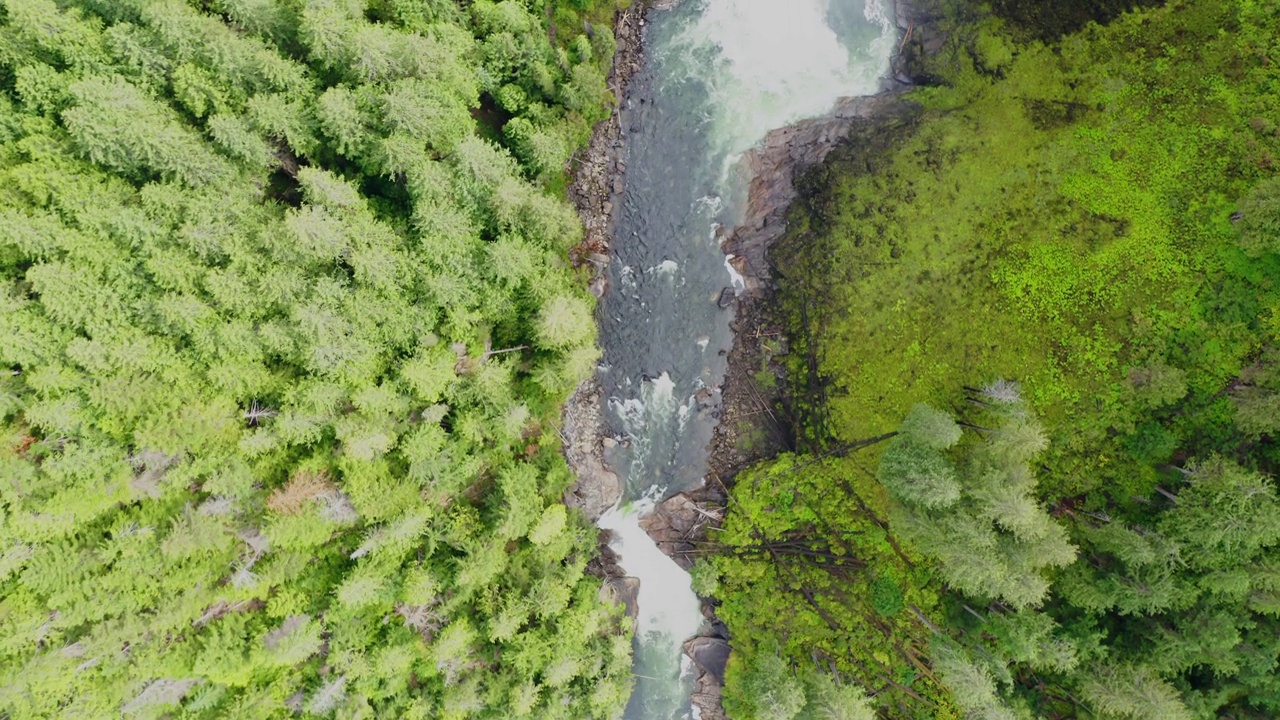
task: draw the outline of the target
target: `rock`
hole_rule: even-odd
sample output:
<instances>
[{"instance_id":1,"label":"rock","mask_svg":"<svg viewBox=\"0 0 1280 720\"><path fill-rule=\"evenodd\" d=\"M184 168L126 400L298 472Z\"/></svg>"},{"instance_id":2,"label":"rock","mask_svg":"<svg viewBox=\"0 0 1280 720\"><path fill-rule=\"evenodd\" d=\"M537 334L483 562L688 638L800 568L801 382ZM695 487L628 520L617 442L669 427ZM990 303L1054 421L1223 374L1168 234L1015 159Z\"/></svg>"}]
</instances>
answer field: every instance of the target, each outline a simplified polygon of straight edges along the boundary
<instances>
[{"instance_id":1,"label":"rock","mask_svg":"<svg viewBox=\"0 0 1280 720\"><path fill-rule=\"evenodd\" d=\"M623 193L624 189L624 184L621 178L616 178L613 183L613 190L615 194L619 195Z\"/></svg>"},{"instance_id":2,"label":"rock","mask_svg":"<svg viewBox=\"0 0 1280 720\"><path fill-rule=\"evenodd\" d=\"M725 309L732 305L736 297L734 289L731 287L725 287L722 290L717 300L717 306L721 309Z\"/></svg>"},{"instance_id":3,"label":"rock","mask_svg":"<svg viewBox=\"0 0 1280 720\"><path fill-rule=\"evenodd\" d=\"M567 461L576 474L578 480L565 494L564 501L568 506L579 508L594 523L622 497L622 484L617 475L605 467L603 456L603 440L606 436L602 410L602 390L595 379L585 382L577 388L566 405L563 414L564 453Z\"/></svg>"},{"instance_id":4,"label":"rock","mask_svg":"<svg viewBox=\"0 0 1280 720\"><path fill-rule=\"evenodd\" d=\"M589 290L597 299L601 298L606 294L609 287L609 282L607 276L602 273L591 280L589 284Z\"/></svg>"},{"instance_id":5,"label":"rock","mask_svg":"<svg viewBox=\"0 0 1280 720\"><path fill-rule=\"evenodd\" d=\"M696 637L684 643L684 652L692 659L700 674L710 674L718 683L723 684L725 672L731 649L729 644L725 639L709 637Z\"/></svg>"},{"instance_id":6,"label":"rock","mask_svg":"<svg viewBox=\"0 0 1280 720\"><path fill-rule=\"evenodd\" d=\"M727 720L722 704L722 690L726 666L731 652L729 644L725 639L709 637L698 637L685 642L684 651L693 661L698 672L692 695L692 701L699 710L701 720Z\"/></svg>"},{"instance_id":7,"label":"rock","mask_svg":"<svg viewBox=\"0 0 1280 720\"><path fill-rule=\"evenodd\" d=\"M706 488L692 493L680 493L658 504L652 513L642 518L639 523L664 553L670 556L682 567L687 570L693 565L692 553L697 548L694 544L707 525L721 520L723 515L721 498L711 498Z\"/></svg>"}]
</instances>

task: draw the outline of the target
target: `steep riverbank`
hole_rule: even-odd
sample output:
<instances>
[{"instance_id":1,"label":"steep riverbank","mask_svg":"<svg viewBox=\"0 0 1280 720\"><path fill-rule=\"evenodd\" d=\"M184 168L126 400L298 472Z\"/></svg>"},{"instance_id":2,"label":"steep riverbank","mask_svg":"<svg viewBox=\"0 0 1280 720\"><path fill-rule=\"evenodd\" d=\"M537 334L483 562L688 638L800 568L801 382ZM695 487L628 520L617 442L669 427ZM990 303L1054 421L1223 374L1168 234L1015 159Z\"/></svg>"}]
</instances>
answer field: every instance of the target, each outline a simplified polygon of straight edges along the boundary
<instances>
[{"instance_id":1,"label":"steep riverbank","mask_svg":"<svg viewBox=\"0 0 1280 720\"><path fill-rule=\"evenodd\" d=\"M1274 544L1199 568L1183 563L1161 575L1188 598L1175 607L1116 599L1138 571L1117 559L1107 532L1157 532L1171 552L1200 553L1204 536L1180 531L1195 492L1227 493L1223 473L1266 472L1265 503L1274 508L1275 436L1259 441L1251 404L1276 392L1274 338L1255 311L1274 304L1276 247L1258 248L1249 219L1277 207L1275 98L1275 13L1246 13L1233 0L1188 0L1117 19L1052 45L1022 40L999 14L953 17L954 39L932 64L947 84L912 94L928 107L904 120L896 132L860 132L803 181L788 231L771 252L782 288L768 301L786 321L789 377L807 390L800 457L784 456L738 475L715 561L724 618L735 635L726 699L733 717L765 715L788 668L808 698L823 697L826 681L871 689L879 716L895 718L1009 714L1001 702L1038 717L1066 717L1101 705L1110 688L1096 679L1116 666L1142 681L1149 717L1275 716L1276 678L1272 664L1246 680L1230 670L1216 675L1180 649L1212 642L1221 627L1267 628L1255 637L1275 639L1275 620L1242 600L1223 601L1198 575L1275 556ZM1012 417L1045 419L1033 473L1038 539L1066 530L1079 552L1064 570L1030 577L1049 552L991 519L988 499L1020 485L996 474L961 480L961 496L981 499L953 514L920 512L895 489L913 484L894 477L912 437L871 445L899 427L918 402L955 414L965 423L956 467L983 467L978 458L1004 441L984 419L993 405ZM987 602L1008 579L1054 598L1034 611L1056 647L1081 655L1046 682L1034 658L995 627L1013 614ZM1245 641L1214 656L1225 667L1254 648ZM1152 644L1150 628L1177 628L1177 642ZM1151 401L1157 378L1175 378L1172 392ZM1229 513L1213 510L1195 528L1211 528ZM974 676L1006 678L975 693ZM1223 625L1206 629L1196 622L1211 611ZM986 538L972 542L960 536L977 527ZM788 545L816 555L787 556Z\"/></svg>"},{"instance_id":2,"label":"steep riverbank","mask_svg":"<svg viewBox=\"0 0 1280 720\"><path fill-rule=\"evenodd\" d=\"M729 373L724 386L724 409L712 451L711 471L720 481L728 484L741 469L791 447L794 439L776 379L782 371L773 359L787 353L786 342L769 311L776 286L768 251L786 232L788 211L799 196L797 186L804 174L821 166L828 156L855 131L869 136L907 121L918 111L907 95L912 87L930 81L922 74L923 58L939 51L945 39L933 27L937 17L927 3L901 0L895 4L895 21L904 39L893 59L891 77L886 78L880 94L841 100L829 114L773 131L743 159L752 174L746 220L728 233L723 246L735 269L743 276L746 289L737 299L734 327L734 345L729 357Z\"/></svg>"},{"instance_id":3,"label":"steep riverbank","mask_svg":"<svg viewBox=\"0 0 1280 720\"><path fill-rule=\"evenodd\" d=\"M769 250L786 232L788 210L800 195L797 186L804 174L817 168L852 134L875 136L912 120L918 110L905 94L917 84L930 81L921 72L923 58L939 51L945 39L933 27L937 17L926 4L900 0L895 7L895 21L904 39L893 59L892 72L880 94L842 100L828 115L774 130L743 159L751 174L747 214L742 224L728 232L722 247L736 271L744 278L745 290L736 298L733 330L734 340L722 389L720 422L713 438L706 487L677 496L658 506L646 525L652 536L685 567L691 567L698 547L708 541L708 530L721 524L727 512L728 491L739 471L791 448L794 440L779 358L789 350L772 310L775 285ZM704 609L713 632L690 641L685 648L699 668L695 700L708 720L725 718L720 695L729 654L728 631L715 616L715 599L704 597Z\"/></svg>"}]
</instances>

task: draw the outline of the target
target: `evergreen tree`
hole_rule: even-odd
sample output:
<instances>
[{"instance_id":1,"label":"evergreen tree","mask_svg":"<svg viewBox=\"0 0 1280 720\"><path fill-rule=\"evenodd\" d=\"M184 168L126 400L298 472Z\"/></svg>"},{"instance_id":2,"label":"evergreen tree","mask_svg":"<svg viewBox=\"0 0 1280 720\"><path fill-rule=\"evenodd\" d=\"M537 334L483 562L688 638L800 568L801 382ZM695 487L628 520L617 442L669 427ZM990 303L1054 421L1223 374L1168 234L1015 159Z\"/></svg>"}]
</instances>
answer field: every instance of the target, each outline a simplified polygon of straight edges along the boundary
<instances>
[{"instance_id":1,"label":"evergreen tree","mask_svg":"<svg viewBox=\"0 0 1280 720\"><path fill-rule=\"evenodd\" d=\"M613 717L630 690L628 629L585 571L596 533L560 502L568 477L553 430L558 403L595 357L591 305L561 255L581 232L571 207L549 190L563 169L475 138L505 134L476 124L482 81L478 52L490 29L450 3L238 0L194 4L173 0L5 0L0 8L0 450L0 715L16 718L191 717L509 717L513 702L529 717ZM566 108L575 69L520 55L511 72L546 80L538 132L575 144L585 139L581 107ZM510 4L526 16L533 45L555 55L547 18L609 8ZM558 32L565 47L595 47L576 23ZM603 77L612 58L594 56L578 70ZM494 341L528 349L524 356L490 355ZM506 257L501 273L485 266L489 257Z\"/></svg>"}]
</instances>

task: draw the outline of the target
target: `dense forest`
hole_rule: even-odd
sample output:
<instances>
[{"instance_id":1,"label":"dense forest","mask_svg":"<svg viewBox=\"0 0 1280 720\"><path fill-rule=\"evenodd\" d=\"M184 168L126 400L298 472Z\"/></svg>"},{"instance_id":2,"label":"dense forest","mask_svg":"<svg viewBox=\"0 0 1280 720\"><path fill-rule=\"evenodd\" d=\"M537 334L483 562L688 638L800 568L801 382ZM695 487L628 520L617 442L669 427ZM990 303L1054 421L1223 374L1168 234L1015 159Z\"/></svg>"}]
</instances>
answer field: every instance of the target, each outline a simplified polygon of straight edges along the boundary
<instances>
[{"instance_id":1,"label":"dense forest","mask_svg":"<svg viewBox=\"0 0 1280 720\"><path fill-rule=\"evenodd\" d=\"M774 314L787 331L786 416L794 418L795 451L738 475L717 556L695 569L701 588L715 593L735 643L725 701L732 718L970 718L1263 719L1280 717L1280 452L1280 131L1280 6L1269 0L1172 0L1125 9L1123 2L937 2L945 45L915 65L926 84L908 95L918 109L864 127L809 177L773 259L781 288Z\"/></svg>"},{"instance_id":2,"label":"dense forest","mask_svg":"<svg viewBox=\"0 0 1280 720\"><path fill-rule=\"evenodd\" d=\"M559 450L558 407L596 360L591 299L566 257L583 230L563 195L567 162L614 100L605 83L614 52L612 0L0 0L0 718L606 718L616 716L630 689L630 627L583 570L597 551L597 531L560 501L572 479Z\"/></svg>"},{"instance_id":3,"label":"dense forest","mask_svg":"<svg viewBox=\"0 0 1280 720\"><path fill-rule=\"evenodd\" d=\"M599 358L587 280L567 260L583 229L563 195L574 156L611 105L612 15L626 0L0 0L0 718L349 718L578 720L617 717L631 689L631 625L587 570L598 549L598 531L561 501L573 478L561 454L559 407ZM712 553L692 574L733 634L725 706L733 720L991 719L1264 720L1280 711L1280 210L1280 6L1272 0L923 0L945 42L925 55L919 34L902 39L922 84L907 95L911 109L864 126L807 178L773 258L780 286L772 313L787 332L783 387L794 450L739 474Z\"/></svg>"}]
</instances>

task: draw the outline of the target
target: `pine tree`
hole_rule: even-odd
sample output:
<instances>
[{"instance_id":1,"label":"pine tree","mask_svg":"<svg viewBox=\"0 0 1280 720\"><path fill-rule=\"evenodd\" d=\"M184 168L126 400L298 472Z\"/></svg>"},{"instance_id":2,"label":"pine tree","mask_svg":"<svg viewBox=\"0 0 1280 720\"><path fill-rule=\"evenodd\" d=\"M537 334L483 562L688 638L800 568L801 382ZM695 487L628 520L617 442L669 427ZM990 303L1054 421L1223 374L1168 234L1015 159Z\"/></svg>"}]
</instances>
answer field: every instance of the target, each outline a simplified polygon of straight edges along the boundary
<instances>
[{"instance_id":1,"label":"pine tree","mask_svg":"<svg viewBox=\"0 0 1280 720\"><path fill-rule=\"evenodd\" d=\"M1113 666L1096 669L1090 678L1083 683L1081 690L1086 701L1092 705L1096 713L1103 717L1130 718L1134 720L1190 720L1191 716L1175 689L1144 668L1125 666Z\"/></svg>"},{"instance_id":2,"label":"pine tree","mask_svg":"<svg viewBox=\"0 0 1280 720\"><path fill-rule=\"evenodd\" d=\"M1160 526L1165 533L1182 547L1182 558L1197 568L1204 569L1229 565L1254 556L1258 551L1280 542L1280 503L1273 482L1257 472L1250 472L1228 461L1214 458L1198 465L1188 479L1188 486L1179 494L1176 506L1162 515Z\"/></svg>"}]
</instances>

